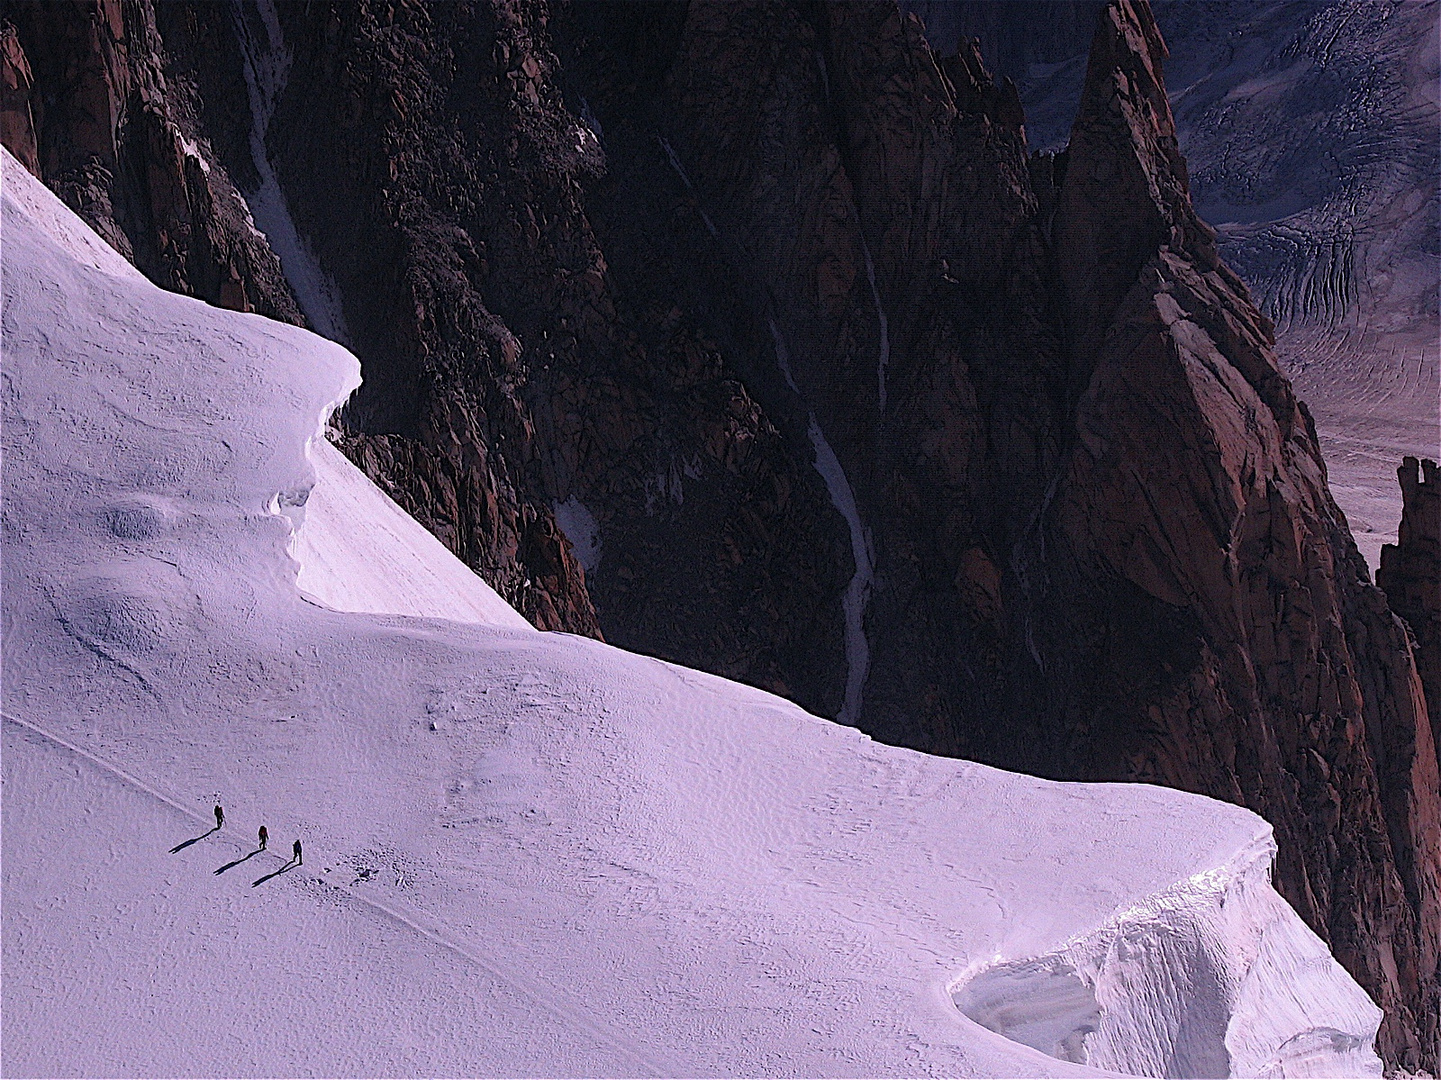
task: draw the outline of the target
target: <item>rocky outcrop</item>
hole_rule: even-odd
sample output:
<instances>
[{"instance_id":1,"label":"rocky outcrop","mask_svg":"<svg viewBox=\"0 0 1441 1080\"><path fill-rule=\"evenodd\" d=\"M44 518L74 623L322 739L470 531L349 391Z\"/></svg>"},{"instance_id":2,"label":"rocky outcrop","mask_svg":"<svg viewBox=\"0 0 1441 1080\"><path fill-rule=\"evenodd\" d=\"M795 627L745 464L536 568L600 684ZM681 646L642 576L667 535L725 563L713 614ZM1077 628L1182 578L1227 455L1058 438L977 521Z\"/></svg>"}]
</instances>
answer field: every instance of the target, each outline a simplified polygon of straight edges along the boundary
<instances>
[{"instance_id":1,"label":"rocky outcrop","mask_svg":"<svg viewBox=\"0 0 1441 1080\"><path fill-rule=\"evenodd\" d=\"M1438 266L1433 246L1441 207L1430 197L1441 161L1437 51L1429 45L1438 14L1435 0L1395 5L1339 0L1302 4L1259 4L1246 0L1155 0L1154 16L1176 58L1166 72L1178 138L1189 162L1191 195L1202 218L1218 228L1218 247L1225 261L1246 281L1260 310L1277 323L1276 353L1316 420L1332 488L1366 559L1375 569L1383 541L1393 542L1402 504L1390 477L1402 453L1433 458L1438 440ZM1066 145L1086 72L1089 29L1100 6L1092 0L903 0L926 20L927 38L940 53L954 53L960 40L975 34L989 64L1019 82L1031 148L1055 151Z\"/></svg>"},{"instance_id":2,"label":"rocky outcrop","mask_svg":"<svg viewBox=\"0 0 1441 1080\"><path fill-rule=\"evenodd\" d=\"M1441 749L1441 478L1435 461L1406 457L1398 471L1403 507L1397 545L1383 545L1376 583L1385 593L1392 610L1406 620L1414 635L1414 650L1431 718L1434 743Z\"/></svg>"},{"instance_id":3,"label":"rocky outcrop","mask_svg":"<svg viewBox=\"0 0 1441 1080\"><path fill-rule=\"evenodd\" d=\"M19 2L7 6L8 25L2 33L5 97L3 135L6 145L110 243L159 285L238 310L251 310L296 323L302 320L274 253L250 220L249 210L212 150L197 91L199 77L215 68L216 55L196 41L168 49L157 26L157 9L147 0L94 0L82 3ZM195 22L195 12L162 6L158 11L172 22Z\"/></svg>"},{"instance_id":4,"label":"rocky outcrop","mask_svg":"<svg viewBox=\"0 0 1441 1080\"><path fill-rule=\"evenodd\" d=\"M13 25L7 22L0 25L0 141L28 171L39 177L40 167L30 99L33 89L33 75Z\"/></svg>"}]
</instances>

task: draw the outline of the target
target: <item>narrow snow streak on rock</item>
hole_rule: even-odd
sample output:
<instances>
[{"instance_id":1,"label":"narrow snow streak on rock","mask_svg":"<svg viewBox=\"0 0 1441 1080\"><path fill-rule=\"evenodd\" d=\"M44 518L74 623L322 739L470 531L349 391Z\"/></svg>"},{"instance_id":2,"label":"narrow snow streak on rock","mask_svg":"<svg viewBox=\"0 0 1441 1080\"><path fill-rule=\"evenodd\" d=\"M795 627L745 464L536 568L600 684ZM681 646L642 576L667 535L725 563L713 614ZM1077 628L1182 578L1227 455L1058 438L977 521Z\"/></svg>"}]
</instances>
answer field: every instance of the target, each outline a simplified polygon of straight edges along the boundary
<instances>
[{"instance_id":1,"label":"narrow snow streak on rock","mask_svg":"<svg viewBox=\"0 0 1441 1080\"><path fill-rule=\"evenodd\" d=\"M813 411L807 407L808 436L815 451L815 467L825 483L834 505L846 521L850 535L855 570L843 597L847 667L846 689L838 722L852 726L858 726L870 661L870 649L864 627L865 612L869 601L874 571L873 558L852 488ZM800 396L789 365L788 351L773 319L767 322L774 341L777 362L789 388Z\"/></svg>"},{"instance_id":2,"label":"narrow snow streak on rock","mask_svg":"<svg viewBox=\"0 0 1441 1080\"><path fill-rule=\"evenodd\" d=\"M668 141L663 137L659 137L659 142L672 167L682 181L687 191L694 196L695 192L690 179L679 158ZM696 207L703 221L713 238L719 240L719 234L711 219L697 199Z\"/></svg>"},{"instance_id":3,"label":"narrow snow streak on rock","mask_svg":"<svg viewBox=\"0 0 1441 1080\"><path fill-rule=\"evenodd\" d=\"M276 104L287 82L291 58L283 43L282 31L272 0L257 0L256 9L264 25L265 43L258 42L246 15L245 5L237 0L230 9L242 51L244 72L252 120L249 146L261 185L245 195L259 229L265 233L308 321L317 332L330 339L345 344L350 342L337 289L297 230L268 155L265 138Z\"/></svg>"},{"instance_id":4,"label":"narrow snow streak on rock","mask_svg":"<svg viewBox=\"0 0 1441 1080\"><path fill-rule=\"evenodd\" d=\"M573 494L567 501L555 503L552 507L556 522L570 543L584 571L588 574L594 573L599 565L602 553L602 546L598 523L592 512Z\"/></svg>"},{"instance_id":5,"label":"narrow snow streak on rock","mask_svg":"<svg viewBox=\"0 0 1441 1080\"><path fill-rule=\"evenodd\" d=\"M855 570L843 598L847 679L842 708L836 720L850 726L858 725L870 662L870 649L864 628L864 619L870 596L874 566L868 538L860 518L853 490L813 411L807 407L807 433L815 452L815 467L825 483L834 505L847 522L851 540ZM875 286L873 265L867 248L866 263L881 329L880 375L881 409L885 402L884 369L889 357L888 327ZM768 322L775 345L777 361L788 387L804 399L793 379L784 342L773 319ZM667 139L657 138L671 165L688 191L694 196L694 188L684 166ZM696 207L712 237L720 239L717 229L697 198Z\"/></svg>"},{"instance_id":6,"label":"narrow snow streak on rock","mask_svg":"<svg viewBox=\"0 0 1441 1080\"><path fill-rule=\"evenodd\" d=\"M604 134L601 124L595 116L586 98L582 95L580 99L581 109L580 118L582 122L593 134L600 145L604 148Z\"/></svg>"},{"instance_id":7,"label":"narrow snow streak on rock","mask_svg":"<svg viewBox=\"0 0 1441 1080\"><path fill-rule=\"evenodd\" d=\"M862 233L861 240L868 283L874 304L879 326L878 384L879 410L883 415L886 407L886 371L889 361L890 349L887 317L882 304L877 287L873 260L869 246Z\"/></svg>"}]
</instances>

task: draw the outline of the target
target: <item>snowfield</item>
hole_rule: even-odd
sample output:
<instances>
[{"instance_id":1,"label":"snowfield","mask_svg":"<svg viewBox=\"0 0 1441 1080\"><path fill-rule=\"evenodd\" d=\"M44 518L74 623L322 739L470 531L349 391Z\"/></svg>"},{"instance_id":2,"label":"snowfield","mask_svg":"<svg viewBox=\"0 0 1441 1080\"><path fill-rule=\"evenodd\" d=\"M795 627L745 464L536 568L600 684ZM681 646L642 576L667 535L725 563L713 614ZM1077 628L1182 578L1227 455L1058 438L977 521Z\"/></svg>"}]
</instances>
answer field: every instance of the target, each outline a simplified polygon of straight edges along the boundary
<instances>
[{"instance_id":1,"label":"snowfield","mask_svg":"<svg viewBox=\"0 0 1441 1080\"><path fill-rule=\"evenodd\" d=\"M884 746L768 694L575 637L535 632L323 441L320 420L358 381L358 363L345 349L301 330L156 290L5 154L3 208L3 1071L8 1075L828 1075L1075 1076L1119 1072L1183 1076L1380 1075L1371 1047L1380 1014L1269 886L1270 827L1238 807L1149 786L1058 784ZM293 839L304 840L305 863L282 871ZM254 850L259 825L270 828L270 851ZM227 809L224 829L212 830L215 799Z\"/></svg>"}]
</instances>

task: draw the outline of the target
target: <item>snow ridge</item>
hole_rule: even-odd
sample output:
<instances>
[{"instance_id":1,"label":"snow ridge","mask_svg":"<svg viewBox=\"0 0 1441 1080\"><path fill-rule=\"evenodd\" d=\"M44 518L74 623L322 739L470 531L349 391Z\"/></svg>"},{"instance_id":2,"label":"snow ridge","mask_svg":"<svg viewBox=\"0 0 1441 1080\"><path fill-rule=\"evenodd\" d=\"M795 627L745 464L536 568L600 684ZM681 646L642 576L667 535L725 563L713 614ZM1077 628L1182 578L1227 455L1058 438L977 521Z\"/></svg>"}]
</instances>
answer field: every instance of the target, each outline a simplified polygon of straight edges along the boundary
<instances>
[{"instance_id":1,"label":"snow ridge","mask_svg":"<svg viewBox=\"0 0 1441 1080\"><path fill-rule=\"evenodd\" d=\"M276 105L288 79L291 58L283 43L282 32L273 0L255 0L266 41L258 42L242 0L232 0L232 18L242 50L244 72L252 120L250 145L253 162L261 181L259 187L245 195L253 215L281 262L282 268L308 321L319 334L342 344L350 344L338 290L295 225L266 149L265 136Z\"/></svg>"},{"instance_id":2,"label":"snow ridge","mask_svg":"<svg viewBox=\"0 0 1441 1080\"><path fill-rule=\"evenodd\" d=\"M864 620L873 581L874 563L868 536L861 521L853 490L836 455L826 439L813 411L807 406L807 433L815 453L815 467L825 483L834 505L846 521L850 537L855 569L842 600L845 629L845 648L847 660L847 678L842 708L836 720L849 726L858 726L870 661L870 650L864 627ZM799 396L800 392L792 376L786 345L773 318L767 321L774 343L777 362L789 388Z\"/></svg>"},{"instance_id":3,"label":"snow ridge","mask_svg":"<svg viewBox=\"0 0 1441 1080\"><path fill-rule=\"evenodd\" d=\"M1096 1061L1134 1037L1156 1061L1180 1045L1219 1072L1214 1001L1228 1009L1222 1042L1230 1072L1373 1075L1376 1012L1266 882L1269 826L1243 808L1148 785L1055 783L882 745L764 692L571 635L325 609L299 595L284 512L358 588L374 553L348 536L393 528L379 507L329 472L318 425L359 372L352 354L306 330L157 290L3 151L4 239L3 705L5 835L0 1070L9 1075L853 1075L1054 1076L1086 1069L1044 1054L990 1010L990 1031L955 1006L956 978L1056 1033L1047 1047ZM1014 991L1017 956L1062 963L1047 1020L1034 1006L1048 995ZM352 508L331 540L315 533L330 485ZM1211 1023L1201 1038L1175 1034L1191 1010ZM226 808L224 829L198 828L217 801ZM304 839L304 865L283 863L290 837ZM260 823L275 837L270 851L255 847Z\"/></svg>"}]
</instances>

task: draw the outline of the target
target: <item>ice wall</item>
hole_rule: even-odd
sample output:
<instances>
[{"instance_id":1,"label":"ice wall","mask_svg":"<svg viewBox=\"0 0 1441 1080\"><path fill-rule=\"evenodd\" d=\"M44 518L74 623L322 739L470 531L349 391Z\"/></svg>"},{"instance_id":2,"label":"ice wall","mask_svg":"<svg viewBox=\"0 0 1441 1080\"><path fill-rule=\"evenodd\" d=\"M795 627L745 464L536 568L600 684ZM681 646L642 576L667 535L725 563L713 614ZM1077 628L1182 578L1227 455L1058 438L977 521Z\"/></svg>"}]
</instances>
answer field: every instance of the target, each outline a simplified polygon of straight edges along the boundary
<instances>
[{"instance_id":1,"label":"ice wall","mask_svg":"<svg viewBox=\"0 0 1441 1080\"><path fill-rule=\"evenodd\" d=\"M957 1008L982 1026L1061 1060L1129 1075L1176 1077L1249 1077L1380 1076L1382 1066L1372 1047L1382 1015L1272 887L1269 873L1276 849L1269 833L1223 866L1195 876L1122 912L1100 929L1039 957L999 961L973 972L951 990Z\"/></svg>"}]
</instances>

